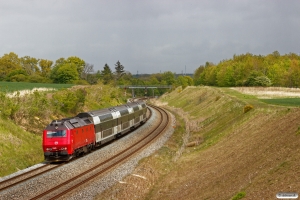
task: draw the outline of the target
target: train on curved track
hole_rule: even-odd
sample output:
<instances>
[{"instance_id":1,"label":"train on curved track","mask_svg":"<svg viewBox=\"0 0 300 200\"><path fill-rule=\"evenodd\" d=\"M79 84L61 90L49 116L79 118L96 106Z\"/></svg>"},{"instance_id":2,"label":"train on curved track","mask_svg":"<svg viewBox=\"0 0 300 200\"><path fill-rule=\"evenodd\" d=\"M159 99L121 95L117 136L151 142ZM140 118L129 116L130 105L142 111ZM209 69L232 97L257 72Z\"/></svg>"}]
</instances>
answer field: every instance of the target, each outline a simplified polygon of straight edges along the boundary
<instances>
[{"instance_id":1,"label":"train on curved track","mask_svg":"<svg viewBox=\"0 0 300 200\"><path fill-rule=\"evenodd\" d=\"M45 161L57 162L58 161L67 161L74 157L90 152L95 148L126 133L145 122L146 120L147 105L142 99L137 101L114 107L86 112L79 113L77 116L53 121L47 126L43 132L43 148Z\"/></svg>"}]
</instances>

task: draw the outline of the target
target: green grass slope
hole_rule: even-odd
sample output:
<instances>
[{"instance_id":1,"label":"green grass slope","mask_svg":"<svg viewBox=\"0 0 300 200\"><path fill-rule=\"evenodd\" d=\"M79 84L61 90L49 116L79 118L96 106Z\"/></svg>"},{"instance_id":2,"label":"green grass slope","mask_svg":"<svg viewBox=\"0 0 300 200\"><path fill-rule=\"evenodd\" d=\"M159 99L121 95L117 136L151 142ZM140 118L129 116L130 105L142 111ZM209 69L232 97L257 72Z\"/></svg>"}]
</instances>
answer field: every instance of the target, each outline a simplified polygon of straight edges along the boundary
<instances>
[{"instance_id":1,"label":"green grass slope","mask_svg":"<svg viewBox=\"0 0 300 200\"><path fill-rule=\"evenodd\" d=\"M43 161L43 153L41 144L42 142L41 136L36 135L25 131L21 128L16 125L9 120L0 119L0 177L4 176L19 170L19 169L23 169Z\"/></svg>"},{"instance_id":2,"label":"green grass slope","mask_svg":"<svg viewBox=\"0 0 300 200\"><path fill-rule=\"evenodd\" d=\"M275 199L278 192L300 192L300 167L299 163L300 157L300 109L296 107L277 106L264 103L254 96L242 94L228 88L198 87L189 87L183 90L178 89L161 97L159 105L163 105L177 116L176 128L173 135L163 148L151 156L143 160L133 173L145 177L145 179L138 179L131 176L126 177L123 181L99 196L99 199L115 197L115 198L144 199L210 199L224 200L241 198L246 199ZM249 111L245 112L245 107L252 107ZM179 152L183 144L184 152ZM185 143L184 138L188 138Z\"/></svg>"}]
</instances>

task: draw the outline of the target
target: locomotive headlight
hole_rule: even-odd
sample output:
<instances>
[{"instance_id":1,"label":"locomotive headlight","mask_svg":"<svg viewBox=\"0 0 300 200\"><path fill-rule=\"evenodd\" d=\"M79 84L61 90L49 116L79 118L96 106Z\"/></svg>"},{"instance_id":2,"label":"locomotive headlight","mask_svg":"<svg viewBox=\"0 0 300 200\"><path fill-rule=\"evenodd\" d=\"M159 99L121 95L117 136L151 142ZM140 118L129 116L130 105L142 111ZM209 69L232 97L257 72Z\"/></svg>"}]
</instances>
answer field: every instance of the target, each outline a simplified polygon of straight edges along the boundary
<instances>
[{"instance_id":1,"label":"locomotive headlight","mask_svg":"<svg viewBox=\"0 0 300 200\"><path fill-rule=\"evenodd\" d=\"M61 150L67 150L67 147L62 147Z\"/></svg>"},{"instance_id":2,"label":"locomotive headlight","mask_svg":"<svg viewBox=\"0 0 300 200\"><path fill-rule=\"evenodd\" d=\"M53 149L51 148L46 148L47 151L51 151Z\"/></svg>"}]
</instances>

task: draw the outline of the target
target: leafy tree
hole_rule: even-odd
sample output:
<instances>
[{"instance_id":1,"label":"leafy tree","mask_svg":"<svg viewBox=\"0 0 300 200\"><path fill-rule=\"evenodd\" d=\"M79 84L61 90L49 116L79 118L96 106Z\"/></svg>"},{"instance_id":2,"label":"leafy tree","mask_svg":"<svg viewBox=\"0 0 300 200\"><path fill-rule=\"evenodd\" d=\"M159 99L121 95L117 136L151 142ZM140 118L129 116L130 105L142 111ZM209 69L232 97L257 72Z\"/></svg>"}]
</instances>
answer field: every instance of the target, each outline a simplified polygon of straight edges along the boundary
<instances>
[{"instance_id":1,"label":"leafy tree","mask_svg":"<svg viewBox=\"0 0 300 200\"><path fill-rule=\"evenodd\" d=\"M204 71L205 67L202 65L196 69L194 73L193 77L195 84L196 85L200 85L200 76L203 71Z\"/></svg>"},{"instance_id":2,"label":"leafy tree","mask_svg":"<svg viewBox=\"0 0 300 200\"><path fill-rule=\"evenodd\" d=\"M77 80L78 80L78 72L76 66L73 64L72 63L70 64L67 63L59 67L56 72L56 77L54 78L54 82L57 83L71 83Z\"/></svg>"},{"instance_id":3,"label":"leafy tree","mask_svg":"<svg viewBox=\"0 0 300 200\"><path fill-rule=\"evenodd\" d=\"M12 52L8 53L10 54L3 54L5 55L1 57L0 62L0 80L5 80L7 75L11 73L12 71L17 70L21 70L22 68L21 64L20 63L20 58L19 60L18 55Z\"/></svg>"},{"instance_id":4,"label":"leafy tree","mask_svg":"<svg viewBox=\"0 0 300 200\"><path fill-rule=\"evenodd\" d=\"M124 73L121 78L117 80L117 84L120 85L130 85L131 83L131 81L133 77L131 73L129 72L124 72Z\"/></svg>"},{"instance_id":5,"label":"leafy tree","mask_svg":"<svg viewBox=\"0 0 300 200\"><path fill-rule=\"evenodd\" d=\"M50 75L50 79L53 80L54 83L59 83L57 71L58 71L58 69L66 63L66 60L64 58L60 58L58 59L57 59L54 66L51 71Z\"/></svg>"},{"instance_id":6,"label":"leafy tree","mask_svg":"<svg viewBox=\"0 0 300 200\"><path fill-rule=\"evenodd\" d=\"M55 83L71 83L77 80L79 80L80 77L78 76L83 72L83 68L85 64L85 62L81 59L77 57L73 56L67 59L61 58L57 59L55 64L51 72L50 77ZM66 70L66 72L63 71Z\"/></svg>"},{"instance_id":7,"label":"leafy tree","mask_svg":"<svg viewBox=\"0 0 300 200\"><path fill-rule=\"evenodd\" d=\"M47 83L51 82L51 80L47 78L40 76L42 75L36 74L32 74L34 75L28 76L28 81L32 83Z\"/></svg>"},{"instance_id":8,"label":"leafy tree","mask_svg":"<svg viewBox=\"0 0 300 200\"><path fill-rule=\"evenodd\" d=\"M275 63L270 66L269 65L269 69L267 75L270 79L273 84L273 86L281 86L283 83L283 77L285 73L285 70L277 63Z\"/></svg>"},{"instance_id":9,"label":"leafy tree","mask_svg":"<svg viewBox=\"0 0 300 200\"><path fill-rule=\"evenodd\" d=\"M192 78L189 76L184 76L187 81L188 85L189 86L190 86L194 85L194 81L193 78Z\"/></svg>"},{"instance_id":10,"label":"leafy tree","mask_svg":"<svg viewBox=\"0 0 300 200\"><path fill-rule=\"evenodd\" d=\"M164 72L162 76L162 78L166 83L167 85L171 85L175 84L176 80L175 78L175 74L169 71L165 72Z\"/></svg>"},{"instance_id":11,"label":"leafy tree","mask_svg":"<svg viewBox=\"0 0 300 200\"><path fill-rule=\"evenodd\" d=\"M59 108L62 111L66 113L71 113L75 114L79 111L80 111L83 106L84 106L86 99L85 99L87 94L85 90L83 89L79 89L77 90L65 90L59 93L55 93L53 96L52 100L52 104ZM77 71L74 67L73 70L75 69Z\"/></svg>"},{"instance_id":12,"label":"leafy tree","mask_svg":"<svg viewBox=\"0 0 300 200\"><path fill-rule=\"evenodd\" d=\"M201 72L200 78L201 82L199 83L206 85L216 86L217 84L217 67L215 66L209 66L207 67L206 67L204 72L202 74Z\"/></svg>"},{"instance_id":13,"label":"leafy tree","mask_svg":"<svg viewBox=\"0 0 300 200\"><path fill-rule=\"evenodd\" d=\"M34 58L29 56L25 56L21 58L20 59L20 63L25 71L26 71L28 75L32 75L36 73L39 74L40 74L40 70L38 66L39 59Z\"/></svg>"},{"instance_id":14,"label":"leafy tree","mask_svg":"<svg viewBox=\"0 0 300 200\"><path fill-rule=\"evenodd\" d=\"M161 81L161 77L160 79L157 74L152 74L149 78L148 82L149 80L149 85L159 85L160 83L159 78Z\"/></svg>"},{"instance_id":15,"label":"leafy tree","mask_svg":"<svg viewBox=\"0 0 300 200\"><path fill-rule=\"evenodd\" d=\"M60 58L56 60L55 65L56 66L65 64L66 62L65 58Z\"/></svg>"},{"instance_id":16,"label":"leafy tree","mask_svg":"<svg viewBox=\"0 0 300 200\"><path fill-rule=\"evenodd\" d=\"M84 69L86 65L84 60L80 59L81 58L74 56L70 56L72 57L68 57L65 61L65 63L73 64L73 66L75 66L79 75L81 75L84 70Z\"/></svg>"},{"instance_id":17,"label":"leafy tree","mask_svg":"<svg viewBox=\"0 0 300 200\"><path fill-rule=\"evenodd\" d=\"M28 78L29 77L23 74L17 74L13 76L10 76L9 81L14 82L27 82Z\"/></svg>"},{"instance_id":18,"label":"leafy tree","mask_svg":"<svg viewBox=\"0 0 300 200\"><path fill-rule=\"evenodd\" d=\"M219 69L216 75L217 85L222 87L226 86L225 87L235 86L234 71L232 66L228 66L224 67L221 67L221 69Z\"/></svg>"},{"instance_id":19,"label":"leafy tree","mask_svg":"<svg viewBox=\"0 0 300 200\"><path fill-rule=\"evenodd\" d=\"M39 61L39 65L41 69L41 76L49 78L47 77L50 77L51 72L51 68L53 64L53 61L48 60L44 59L42 59Z\"/></svg>"},{"instance_id":20,"label":"leafy tree","mask_svg":"<svg viewBox=\"0 0 300 200\"><path fill-rule=\"evenodd\" d=\"M271 86L272 84L271 80L266 76L258 76L260 77L255 78L255 86Z\"/></svg>"},{"instance_id":21,"label":"leafy tree","mask_svg":"<svg viewBox=\"0 0 300 200\"><path fill-rule=\"evenodd\" d=\"M286 72L284 76L284 82L287 87L300 87L300 66L299 61L295 60L293 60L290 67Z\"/></svg>"},{"instance_id":22,"label":"leafy tree","mask_svg":"<svg viewBox=\"0 0 300 200\"><path fill-rule=\"evenodd\" d=\"M272 55L276 58L280 58L280 54L277 50L273 52Z\"/></svg>"},{"instance_id":23,"label":"leafy tree","mask_svg":"<svg viewBox=\"0 0 300 200\"><path fill-rule=\"evenodd\" d=\"M5 81L18 82L26 82L27 80L27 74L25 70L23 69L16 69L18 70L11 71L6 77Z\"/></svg>"},{"instance_id":24,"label":"leafy tree","mask_svg":"<svg viewBox=\"0 0 300 200\"><path fill-rule=\"evenodd\" d=\"M270 86L271 84L271 80L266 76L265 76L260 72L253 71L248 78L245 83L245 86Z\"/></svg>"},{"instance_id":25,"label":"leafy tree","mask_svg":"<svg viewBox=\"0 0 300 200\"><path fill-rule=\"evenodd\" d=\"M188 82L186 78L184 76L181 76L177 77L177 85L182 86L183 89L187 87L188 86Z\"/></svg>"}]
</instances>

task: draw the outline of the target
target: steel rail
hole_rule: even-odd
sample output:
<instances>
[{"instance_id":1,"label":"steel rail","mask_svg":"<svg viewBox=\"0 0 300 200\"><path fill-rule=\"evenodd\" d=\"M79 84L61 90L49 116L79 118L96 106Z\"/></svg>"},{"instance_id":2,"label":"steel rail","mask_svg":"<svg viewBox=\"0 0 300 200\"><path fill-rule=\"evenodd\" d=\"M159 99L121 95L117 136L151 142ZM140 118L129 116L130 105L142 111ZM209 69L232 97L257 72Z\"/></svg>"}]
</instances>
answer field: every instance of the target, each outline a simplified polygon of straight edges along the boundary
<instances>
[{"instance_id":1,"label":"steel rail","mask_svg":"<svg viewBox=\"0 0 300 200\"><path fill-rule=\"evenodd\" d=\"M0 183L0 192L16 185L21 183L38 176L54 169L63 165L58 165L51 168L47 169L44 171L34 174L34 172L35 172L49 166L49 164L46 164L42 166L29 171L23 173L15 176L11 178L5 180L1 182ZM31 173L35 175L33 175L22 179L22 177L26 177L27 175L31 174ZM18 180L14 182L15 179L20 179L22 180ZM10 185L9 182L12 182ZM6 186L3 186L4 185Z\"/></svg>"}]
</instances>

